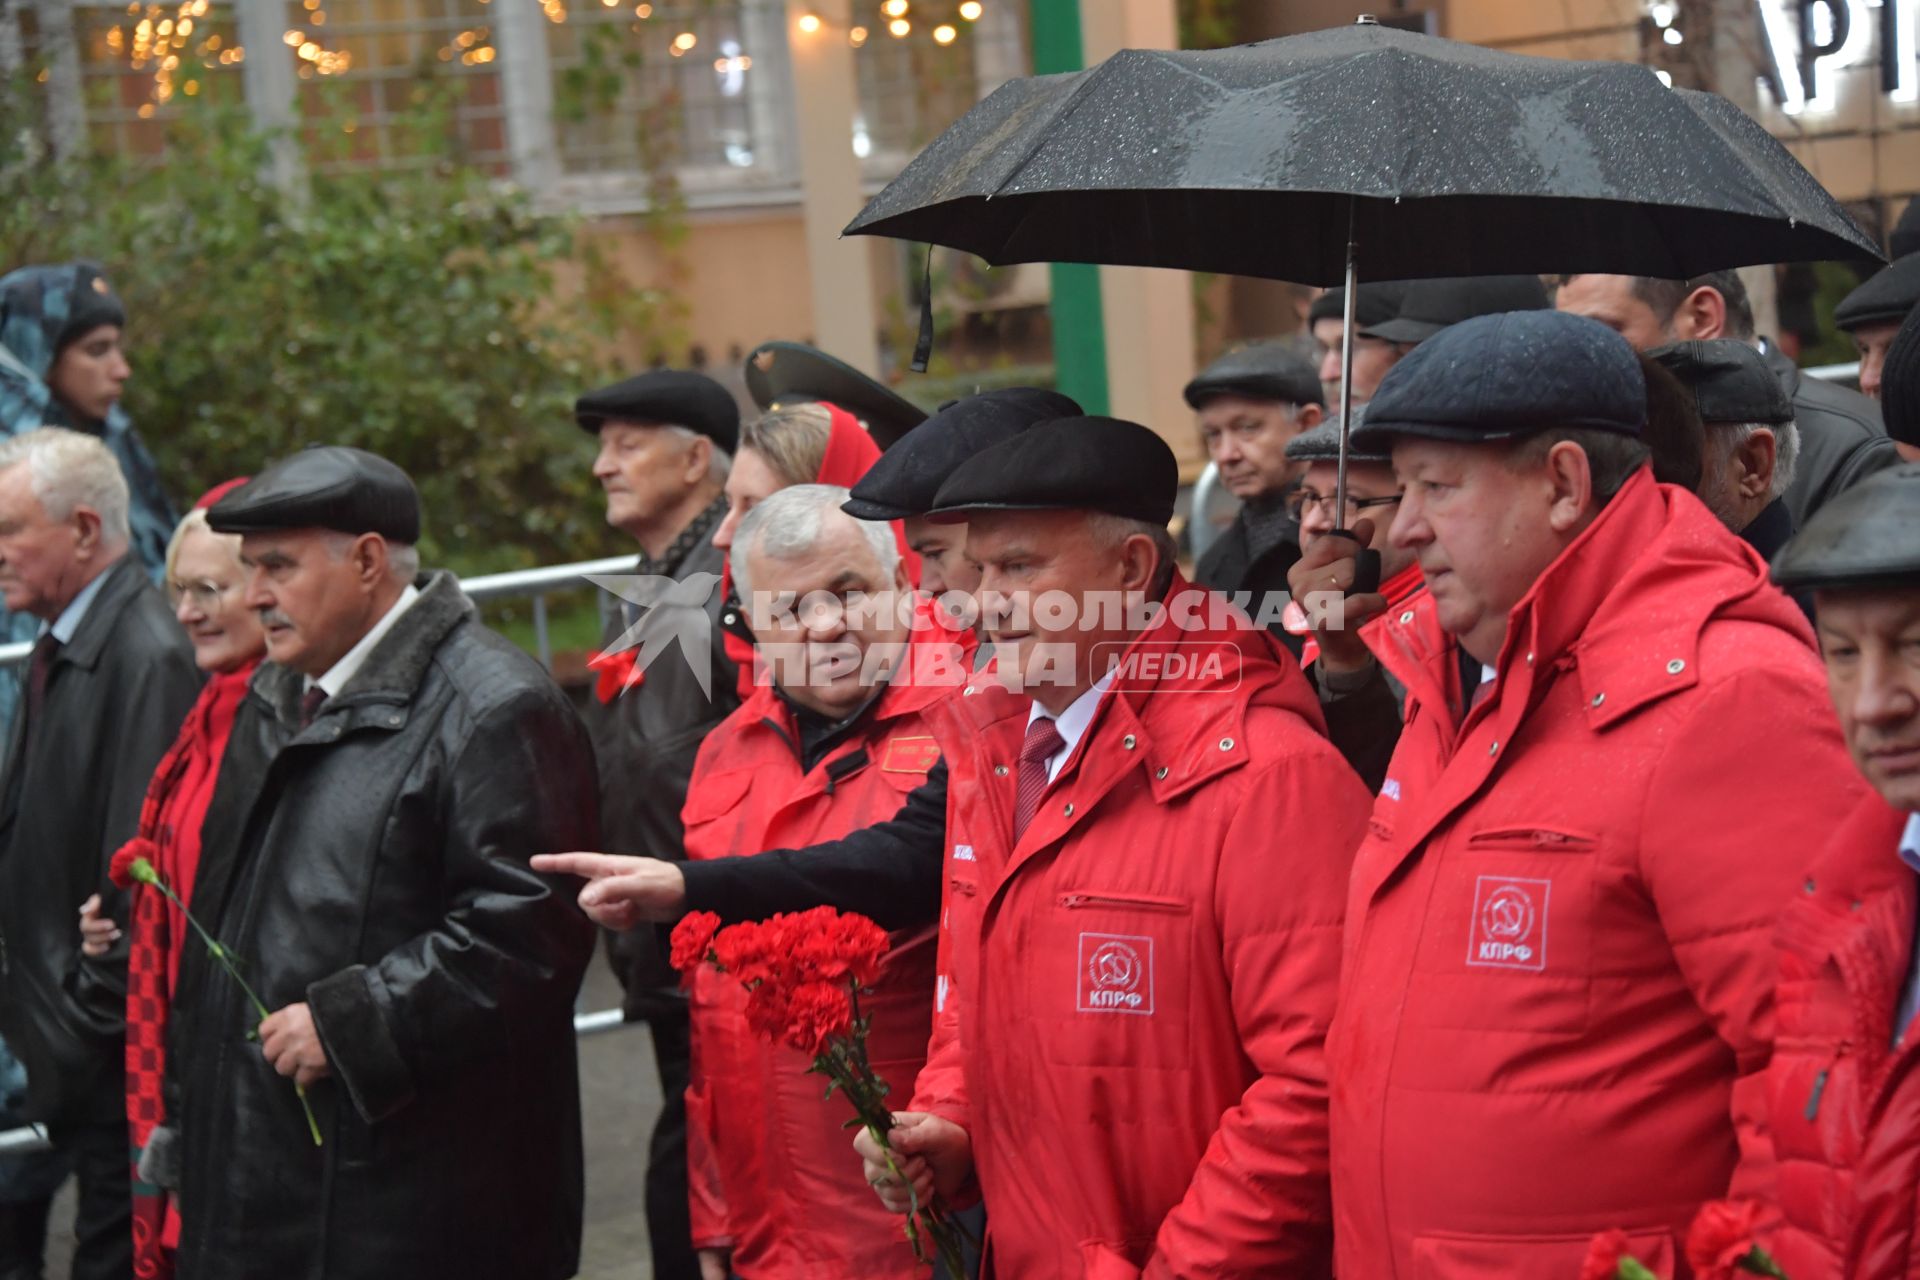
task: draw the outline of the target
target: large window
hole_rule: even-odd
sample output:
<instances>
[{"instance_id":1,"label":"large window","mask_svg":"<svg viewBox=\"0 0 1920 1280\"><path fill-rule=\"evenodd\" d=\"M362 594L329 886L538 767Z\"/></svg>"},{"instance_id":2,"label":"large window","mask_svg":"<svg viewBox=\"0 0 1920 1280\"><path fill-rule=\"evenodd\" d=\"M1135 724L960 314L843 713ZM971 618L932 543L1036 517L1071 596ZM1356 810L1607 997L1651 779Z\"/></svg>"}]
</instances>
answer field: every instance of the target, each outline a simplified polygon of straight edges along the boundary
<instances>
[{"instance_id":1,"label":"large window","mask_svg":"<svg viewBox=\"0 0 1920 1280\"><path fill-rule=\"evenodd\" d=\"M860 106L854 125L853 147L870 169L884 175L896 169L990 91L1012 76L1027 73L1022 35L1025 26L1024 7L1014 0L855 0L853 34Z\"/></svg>"}]
</instances>

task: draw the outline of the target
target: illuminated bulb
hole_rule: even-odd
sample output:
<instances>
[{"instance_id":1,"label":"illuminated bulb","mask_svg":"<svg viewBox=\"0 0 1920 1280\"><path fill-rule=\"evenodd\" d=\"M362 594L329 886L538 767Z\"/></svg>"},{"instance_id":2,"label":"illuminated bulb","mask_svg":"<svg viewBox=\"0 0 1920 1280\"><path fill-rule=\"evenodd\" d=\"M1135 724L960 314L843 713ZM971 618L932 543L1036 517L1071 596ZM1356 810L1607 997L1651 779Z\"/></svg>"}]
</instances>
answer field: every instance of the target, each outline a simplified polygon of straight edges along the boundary
<instances>
[{"instance_id":1,"label":"illuminated bulb","mask_svg":"<svg viewBox=\"0 0 1920 1280\"><path fill-rule=\"evenodd\" d=\"M692 50L697 44L697 36L689 31L680 33L673 42L673 47L684 53Z\"/></svg>"},{"instance_id":2,"label":"illuminated bulb","mask_svg":"<svg viewBox=\"0 0 1920 1280\"><path fill-rule=\"evenodd\" d=\"M935 41L942 46L949 45L957 38L957 31L955 27L949 24L942 24L934 29L932 34Z\"/></svg>"},{"instance_id":3,"label":"illuminated bulb","mask_svg":"<svg viewBox=\"0 0 1920 1280\"><path fill-rule=\"evenodd\" d=\"M289 30L283 36L284 43L290 47L297 47L305 42L305 35L299 30Z\"/></svg>"},{"instance_id":4,"label":"illuminated bulb","mask_svg":"<svg viewBox=\"0 0 1920 1280\"><path fill-rule=\"evenodd\" d=\"M1671 88L1673 84L1672 76L1667 72L1663 70L1655 70L1656 77L1666 88Z\"/></svg>"},{"instance_id":5,"label":"illuminated bulb","mask_svg":"<svg viewBox=\"0 0 1920 1280\"><path fill-rule=\"evenodd\" d=\"M965 0L958 8L959 17L970 22L979 20L983 13L983 5L977 0Z\"/></svg>"},{"instance_id":6,"label":"illuminated bulb","mask_svg":"<svg viewBox=\"0 0 1920 1280\"><path fill-rule=\"evenodd\" d=\"M642 3L637 5L635 11L636 17L644 20L651 17L653 12L653 6L649 3Z\"/></svg>"},{"instance_id":7,"label":"illuminated bulb","mask_svg":"<svg viewBox=\"0 0 1920 1280\"><path fill-rule=\"evenodd\" d=\"M813 13L806 13L799 18L797 24L801 32L810 35L817 33L821 29L822 22L819 16Z\"/></svg>"},{"instance_id":8,"label":"illuminated bulb","mask_svg":"<svg viewBox=\"0 0 1920 1280\"><path fill-rule=\"evenodd\" d=\"M867 28L863 26L854 26L849 32L850 43L855 47L860 47L866 42L870 34Z\"/></svg>"},{"instance_id":9,"label":"illuminated bulb","mask_svg":"<svg viewBox=\"0 0 1920 1280\"><path fill-rule=\"evenodd\" d=\"M299 57L310 62L318 56L320 49L316 43L310 41L302 44L298 52Z\"/></svg>"},{"instance_id":10,"label":"illuminated bulb","mask_svg":"<svg viewBox=\"0 0 1920 1280\"><path fill-rule=\"evenodd\" d=\"M908 0L885 0L881 7L882 14L890 18L904 17L908 13L909 7Z\"/></svg>"},{"instance_id":11,"label":"illuminated bulb","mask_svg":"<svg viewBox=\"0 0 1920 1280\"><path fill-rule=\"evenodd\" d=\"M155 112L155 106L151 103L147 103L140 106L137 113L140 119L148 119L152 118Z\"/></svg>"},{"instance_id":12,"label":"illuminated bulb","mask_svg":"<svg viewBox=\"0 0 1920 1280\"><path fill-rule=\"evenodd\" d=\"M1677 46L1683 43L1684 36L1677 28L1669 27L1663 31L1663 38L1667 44Z\"/></svg>"},{"instance_id":13,"label":"illuminated bulb","mask_svg":"<svg viewBox=\"0 0 1920 1280\"><path fill-rule=\"evenodd\" d=\"M911 23L903 18L896 18L889 23L889 31L896 38L904 38L911 33Z\"/></svg>"}]
</instances>

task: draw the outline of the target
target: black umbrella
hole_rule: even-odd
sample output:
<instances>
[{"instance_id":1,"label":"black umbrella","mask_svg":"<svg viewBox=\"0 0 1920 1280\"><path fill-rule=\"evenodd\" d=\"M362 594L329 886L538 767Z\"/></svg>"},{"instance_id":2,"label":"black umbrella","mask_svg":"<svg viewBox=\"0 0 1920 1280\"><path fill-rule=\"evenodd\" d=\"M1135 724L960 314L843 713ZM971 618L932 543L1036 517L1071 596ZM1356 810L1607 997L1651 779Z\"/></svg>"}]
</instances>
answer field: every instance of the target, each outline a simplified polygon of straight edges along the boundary
<instances>
[{"instance_id":1,"label":"black umbrella","mask_svg":"<svg viewBox=\"0 0 1920 1280\"><path fill-rule=\"evenodd\" d=\"M1677 279L1744 264L1879 256L1876 246L1811 175L1756 123L1718 96L1667 88L1644 66L1527 57L1386 28L1365 17L1352 26L1213 51L1123 51L1085 72L1010 81L943 133L862 210L845 230L959 247L992 263L1063 261L1179 268L1348 286L1341 421L1347 422L1356 281L1497 273L1605 271ZM1345 497L1344 432L1339 497Z\"/></svg>"}]
</instances>

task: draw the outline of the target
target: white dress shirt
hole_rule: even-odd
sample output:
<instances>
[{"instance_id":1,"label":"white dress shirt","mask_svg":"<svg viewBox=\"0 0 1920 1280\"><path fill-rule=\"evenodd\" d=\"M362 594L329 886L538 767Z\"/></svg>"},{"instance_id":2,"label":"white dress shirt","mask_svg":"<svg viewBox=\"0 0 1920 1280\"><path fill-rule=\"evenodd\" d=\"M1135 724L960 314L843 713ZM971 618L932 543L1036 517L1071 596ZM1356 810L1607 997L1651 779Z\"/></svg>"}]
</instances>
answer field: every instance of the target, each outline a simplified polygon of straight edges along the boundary
<instances>
[{"instance_id":1,"label":"white dress shirt","mask_svg":"<svg viewBox=\"0 0 1920 1280\"><path fill-rule=\"evenodd\" d=\"M310 689L317 684L331 698L337 696L358 671L379 642L392 628L403 614L420 596L419 590L409 583L394 604L355 645L318 679L307 681L306 687Z\"/></svg>"},{"instance_id":2,"label":"white dress shirt","mask_svg":"<svg viewBox=\"0 0 1920 1280\"><path fill-rule=\"evenodd\" d=\"M99 594L112 570L110 565L81 589L50 625L43 623L39 633L43 635L50 632L61 645L70 644L93 601Z\"/></svg>"},{"instance_id":3,"label":"white dress shirt","mask_svg":"<svg viewBox=\"0 0 1920 1280\"><path fill-rule=\"evenodd\" d=\"M1110 671L1086 691L1057 716L1048 711L1036 700L1031 704L1028 728L1041 718L1053 718L1056 729L1063 741L1063 746L1047 760L1048 780L1050 784L1073 753L1077 745L1088 729L1102 697L1114 682L1114 672Z\"/></svg>"}]
</instances>

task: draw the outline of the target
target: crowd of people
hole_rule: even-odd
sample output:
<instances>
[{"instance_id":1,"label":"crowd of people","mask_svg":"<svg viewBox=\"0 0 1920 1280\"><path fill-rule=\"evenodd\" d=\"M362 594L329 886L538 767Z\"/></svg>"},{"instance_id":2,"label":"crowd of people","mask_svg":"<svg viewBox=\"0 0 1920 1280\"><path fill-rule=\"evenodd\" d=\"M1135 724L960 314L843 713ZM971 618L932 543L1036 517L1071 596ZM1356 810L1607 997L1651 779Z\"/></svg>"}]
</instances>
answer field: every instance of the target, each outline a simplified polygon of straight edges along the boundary
<instances>
[{"instance_id":1,"label":"crowd of people","mask_svg":"<svg viewBox=\"0 0 1920 1280\"><path fill-rule=\"evenodd\" d=\"M660 1280L819 1280L922 1275L900 1216L938 1198L982 1241L967 1270L999 1278L1580 1276L1591 1238L1617 1229L1658 1276L1694 1275L1684 1242L1701 1205L1735 1198L1794 1280L1920 1277L1920 955L1920 254L1869 278L1837 315L1861 345L1861 394L1806 376L1756 329L1740 278L1490 277L1360 285L1351 336L1338 290L1306 313L1320 362L1286 341L1229 351L1187 386L1195 433L1240 508L1187 574L1175 534L1180 469L1162 434L1033 387L966 395L930 415L819 350L772 342L747 361L756 417L702 373L658 368L579 397L609 523L638 546L580 698L481 622L451 574L419 563L424 510L411 478L377 454L333 444L250 461L177 520L118 402L124 313L97 266L26 267L0 283L0 577L9 633L34 645L14 687L0 802L0 1029L8 1121L44 1124L52 1152L0 1157L0 1280L40 1277L51 1193L78 1176L74 1277L571 1277L579 1268L584 1181L573 1005L598 935L650 1042L667 1103L651 1139L645 1201ZM893 940L863 1007L871 1067L896 1089L889 1152L821 1091L804 1054L758 1035L737 981L672 972L661 927L697 910L734 922L823 906L870 916ZM1351 339L1350 421L1331 416Z\"/></svg>"}]
</instances>

